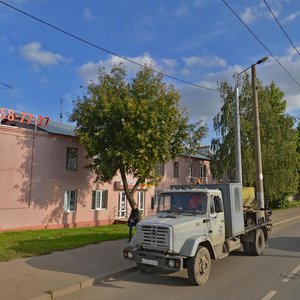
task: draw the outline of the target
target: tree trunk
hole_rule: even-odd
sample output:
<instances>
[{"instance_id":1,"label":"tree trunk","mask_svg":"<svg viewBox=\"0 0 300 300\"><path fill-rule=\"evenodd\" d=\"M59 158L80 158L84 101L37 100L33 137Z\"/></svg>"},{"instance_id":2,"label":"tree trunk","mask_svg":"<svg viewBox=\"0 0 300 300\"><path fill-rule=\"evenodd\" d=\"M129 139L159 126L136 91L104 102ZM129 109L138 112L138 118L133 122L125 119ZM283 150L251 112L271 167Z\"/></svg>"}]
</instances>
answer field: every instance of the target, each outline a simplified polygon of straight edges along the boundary
<instances>
[{"instance_id":1,"label":"tree trunk","mask_svg":"<svg viewBox=\"0 0 300 300\"><path fill-rule=\"evenodd\" d=\"M126 177L126 173L124 168L123 168L121 169L120 170L121 176L123 184L125 194L128 201L132 209L135 203L136 204L137 204L134 198L134 195L140 183L140 181L138 178L133 188L130 190L128 186L128 182Z\"/></svg>"}]
</instances>

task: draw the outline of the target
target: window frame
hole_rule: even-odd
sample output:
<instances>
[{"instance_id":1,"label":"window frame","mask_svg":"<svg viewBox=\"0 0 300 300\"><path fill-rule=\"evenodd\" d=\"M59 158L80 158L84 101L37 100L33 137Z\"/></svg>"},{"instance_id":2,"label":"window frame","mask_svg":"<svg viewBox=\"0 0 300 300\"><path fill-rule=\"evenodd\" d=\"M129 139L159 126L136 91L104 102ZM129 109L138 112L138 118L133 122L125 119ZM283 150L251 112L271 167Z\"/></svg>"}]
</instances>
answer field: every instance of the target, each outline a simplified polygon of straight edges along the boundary
<instances>
[{"instance_id":1,"label":"window frame","mask_svg":"<svg viewBox=\"0 0 300 300\"><path fill-rule=\"evenodd\" d=\"M78 169L78 148L72 147L67 147L66 152L66 162L65 169L68 171L77 171ZM72 161L72 160L74 160L73 164ZM74 164L74 166L71 165Z\"/></svg>"},{"instance_id":2,"label":"window frame","mask_svg":"<svg viewBox=\"0 0 300 300\"><path fill-rule=\"evenodd\" d=\"M138 200L137 202L139 211L140 211L142 216L144 215L145 207L145 192L143 191L138 191Z\"/></svg>"},{"instance_id":3,"label":"window frame","mask_svg":"<svg viewBox=\"0 0 300 300\"><path fill-rule=\"evenodd\" d=\"M91 209L96 211L107 210L108 200L108 190L97 189L92 191L92 198ZM99 197L98 199L96 198Z\"/></svg>"},{"instance_id":4,"label":"window frame","mask_svg":"<svg viewBox=\"0 0 300 300\"><path fill-rule=\"evenodd\" d=\"M200 164L199 173L199 177L203 179L204 178L206 178L207 170L207 166L204 164Z\"/></svg>"},{"instance_id":5,"label":"window frame","mask_svg":"<svg viewBox=\"0 0 300 300\"><path fill-rule=\"evenodd\" d=\"M173 177L175 178L179 178L179 161L174 161L173 164Z\"/></svg>"},{"instance_id":6,"label":"window frame","mask_svg":"<svg viewBox=\"0 0 300 300\"><path fill-rule=\"evenodd\" d=\"M188 176L189 178L193 178L194 176L194 166L191 162L188 167Z\"/></svg>"},{"instance_id":7,"label":"window frame","mask_svg":"<svg viewBox=\"0 0 300 300\"><path fill-rule=\"evenodd\" d=\"M77 190L65 190L64 197L64 213L76 212L77 208ZM72 193L73 193L75 200L74 198L74 202L71 206L71 202ZM74 207L73 208L73 209L70 208Z\"/></svg>"},{"instance_id":8,"label":"window frame","mask_svg":"<svg viewBox=\"0 0 300 300\"><path fill-rule=\"evenodd\" d=\"M157 168L157 172L159 176L164 177L165 175L165 165L162 163L160 163Z\"/></svg>"}]
</instances>

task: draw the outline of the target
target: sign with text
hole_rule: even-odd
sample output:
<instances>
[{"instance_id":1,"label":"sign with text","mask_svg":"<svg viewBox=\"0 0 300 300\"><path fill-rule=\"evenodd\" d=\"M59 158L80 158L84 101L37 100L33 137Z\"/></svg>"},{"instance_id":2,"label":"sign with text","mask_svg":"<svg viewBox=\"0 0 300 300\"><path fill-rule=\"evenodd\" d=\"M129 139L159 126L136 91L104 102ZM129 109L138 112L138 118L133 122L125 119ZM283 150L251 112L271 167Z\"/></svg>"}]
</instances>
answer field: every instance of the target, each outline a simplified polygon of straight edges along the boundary
<instances>
[{"instance_id":1,"label":"sign with text","mask_svg":"<svg viewBox=\"0 0 300 300\"><path fill-rule=\"evenodd\" d=\"M16 121L22 123L29 124L33 124L37 126L44 127L48 126L49 121L49 117L43 116L36 116L30 113L24 112L18 112L4 107L0 108L0 120L2 120L6 119L9 121Z\"/></svg>"}]
</instances>

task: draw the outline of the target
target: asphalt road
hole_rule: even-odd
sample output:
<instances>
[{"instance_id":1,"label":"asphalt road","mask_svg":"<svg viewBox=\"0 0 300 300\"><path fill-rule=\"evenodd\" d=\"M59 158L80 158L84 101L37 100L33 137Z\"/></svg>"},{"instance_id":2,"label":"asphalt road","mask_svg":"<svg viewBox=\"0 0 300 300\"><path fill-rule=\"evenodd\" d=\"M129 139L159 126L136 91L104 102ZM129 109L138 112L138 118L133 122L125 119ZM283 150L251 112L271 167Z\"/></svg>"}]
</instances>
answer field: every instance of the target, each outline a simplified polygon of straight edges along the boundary
<instances>
[{"instance_id":1,"label":"asphalt road","mask_svg":"<svg viewBox=\"0 0 300 300\"><path fill-rule=\"evenodd\" d=\"M272 237L268 242L264 255L259 257L247 256L240 252L234 252L230 256L219 261L213 262L212 266L212 270L209 281L203 286L190 286L187 277L186 271L178 272L174 274L144 274L138 271L134 272L122 277L116 278L112 278L106 281L98 283L91 287L61 298L65 300L89 299L122 300L132 299L154 300L152 299L193 300L199 299L212 300L218 299L243 300L300 300L300 220L292 221L274 228Z\"/></svg>"}]
</instances>

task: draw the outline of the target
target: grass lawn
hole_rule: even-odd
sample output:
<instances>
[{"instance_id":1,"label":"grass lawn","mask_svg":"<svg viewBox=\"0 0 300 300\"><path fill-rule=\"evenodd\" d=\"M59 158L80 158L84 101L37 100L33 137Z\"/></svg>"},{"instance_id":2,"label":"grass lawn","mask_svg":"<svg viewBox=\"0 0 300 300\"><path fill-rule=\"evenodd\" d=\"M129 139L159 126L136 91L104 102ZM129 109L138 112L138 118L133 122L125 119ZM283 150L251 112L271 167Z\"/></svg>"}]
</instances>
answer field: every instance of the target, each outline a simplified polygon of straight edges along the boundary
<instances>
[{"instance_id":1,"label":"grass lawn","mask_svg":"<svg viewBox=\"0 0 300 300\"><path fill-rule=\"evenodd\" d=\"M4 232L0 233L0 261L6 261L18 258L22 258L41 255L50 253L54 251L71 249L85 245L99 243L105 241L122 239L128 237L128 227L123 224L116 224L114 225L103 226L97 227L65 229L45 230L10 232Z\"/></svg>"},{"instance_id":2,"label":"grass lawn","mask_svg":"<svg viewBox=\"0 0 300 300\"><path fill-rule=\"evenodd\" d=\"M300 206L300 200L298 201L291 201L289 204L289 208L292 207L296 207Z\"/></svg>"}]
</instances>

